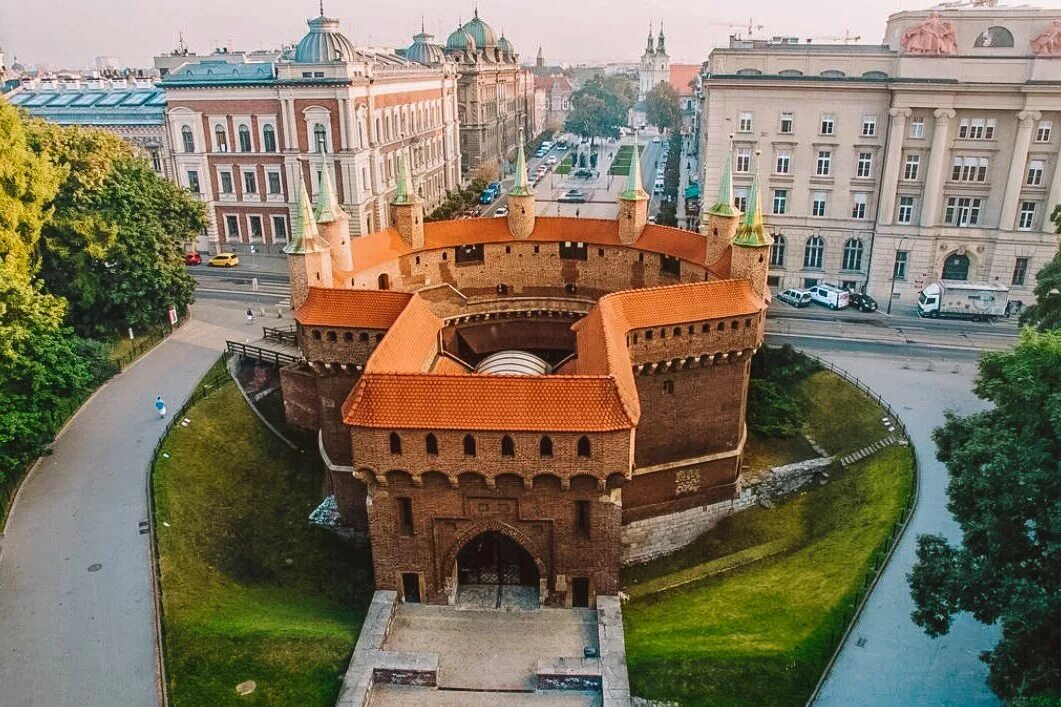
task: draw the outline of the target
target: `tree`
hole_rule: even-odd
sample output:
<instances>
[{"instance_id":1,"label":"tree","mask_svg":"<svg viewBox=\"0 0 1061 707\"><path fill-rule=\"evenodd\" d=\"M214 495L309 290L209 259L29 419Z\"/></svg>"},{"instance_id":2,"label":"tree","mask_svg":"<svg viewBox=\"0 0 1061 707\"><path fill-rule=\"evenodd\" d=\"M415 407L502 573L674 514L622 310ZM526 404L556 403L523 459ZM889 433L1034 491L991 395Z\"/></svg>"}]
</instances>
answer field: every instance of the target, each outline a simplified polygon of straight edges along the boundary
<instances>
[{"instance_id":1,"label":"tree","mask_svg":"<svg viewBox=\"0 0 1061 707\"><path fill-rule=\"evenodd\" d=\"M0 260L6 261L14 272L29 275L33 269L36 250L42 227L47 217L45 206L55 195L59 178L57 173L48 162L40 158L29 143L22 120L17 110L0 100Z\"/></svg>"},{"instance_id":2,"label":"tree","mask_svg":"<svg viewBox=\"0 0 1061 707\"><path fill-rule=\"evenodd\" d=\"M1061 531L1061 330L1038 332L1027 327L1014 350L983 355L974 392L995 407L962 418L948 412L945 424L934 432L939 457L949 471L948 507L962 529L962 543L956 547L937 534L918 537L917 561L909 579L916 608L912 619L933 637L948 632L954 614L966 610L983 623L1001 622L1002 636L996 647L981 657L990 665L989 686L1002 697L1061 696Z\"/></svg>"},{"instance_id":3,"label":"tree","mask_svg":"<svg viewBox=\"0 0 1061 707\"><path fill-rule=\"evenodd\" d=\"M647 122L663 130L674 130L680 127L682 115L678 93L669 83L660 82L645 97L645 109Z\"/></svg>"},{"instance_id":4,"label":"tree","mask_svg":"<svg viewBox=\"0 0 1061 707\"><path fill-rule=\"evenodd\" d=\"M1044 330L1061 328L1061 252L1057 252L1050 262L1041 269L1037 275L1034 293L1037 301L1022 312L1020 319L1021 324L1028 324ZM1061 204L1053 211L1052 218L1057 232L1061 234Z\"/></svg>"},{"instance_id":5,"label":"tree","mask_svg":"<svg viewBox=\"0 0 1061 707\"><path fill-rule=\"evenodd\" d=\"M627 116L636 96L636 89L630 80L619 76L604 77L597 75L589 80L571 95L571 110L565 122L565 130L592 139L603 137L617 137L619 127L627 122Z\"/></svg>"}]
</instances>

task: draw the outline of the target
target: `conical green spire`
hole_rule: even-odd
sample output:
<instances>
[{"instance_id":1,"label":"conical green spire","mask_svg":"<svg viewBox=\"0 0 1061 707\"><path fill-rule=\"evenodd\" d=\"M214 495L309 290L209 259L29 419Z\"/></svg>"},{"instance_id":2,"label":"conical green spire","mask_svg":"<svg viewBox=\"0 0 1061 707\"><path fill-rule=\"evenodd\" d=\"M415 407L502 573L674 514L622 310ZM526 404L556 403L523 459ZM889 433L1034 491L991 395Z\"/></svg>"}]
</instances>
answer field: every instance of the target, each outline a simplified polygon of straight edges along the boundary
<instances>
[{"instance_id":1,"label":"conical green spire","mask_svg":"<svg viewBox=\"0 0 1061 707\"><path fill-rule=\"evenodd\" d=\"M529 182L527 171L527 167L523 142L523 134L520 130L519 142L515 167L514 184L508 193L511 196L528 196L533 195Z\"/></svg>"},{"instance_id":2,"label":"conical green spire","mask_svg":"<svg viewBox=\"0 0 1061 707\"><path fill-rule=\"evenodd\" d=\"M327 245L320 236L309 196L303 181L299 178L298 193L298 201L294 215L291 240L284 250L285 254L294 255L323 252L327 250Z\"/></svg>"},{"instance_id":3,"label":"conical green spire","mask_svg":"<svg viewBox=\"0 0 1061 707\"><path fill-rule=\"evenodd\" d=\"M317 223L327 223L335 221L338 217L340 208L335 193L336 193L331 173L327 165L322 163L320 187L315 210L315 215Z\"/></svg>"},{"instance_id":4,"label":"conical green spire","mask_svg":"<svg viewBox=\"0 0 1061 707\"><path fill-rule=\"evenodd\" d=\"M731 218L740 216L740 212L734 205L732 181L732 150L727 155L727 157L722 174L717 202L708 209L707 213L718 216Z\"/></svg>"},{"instance_id":5,"label":"conical green spire","mask_svg":"<svg viewBox=\"0 0 1061 707\"><path fill-rule=\"evenodd\" d=\"M397 190L393 198L390 203L393 205L407 205L416 203L417 199L413 188L410 174L402 154L398 154L398 177Z\"/></svg>"},{"instance_id":6,"label":"conical green spire","mask_svg":"<svg viewBox=\"0 0 1061 707\"><path fill-rule=\"evenodd\" d=\"M749 194L747 207L742 222L738 227L733 240L733 245L747 247L764 247L772 245L773 241L772 237L765 231L762 216L759 170L757 164Z\"/></svg>"},{"instance_id":7,"label":"conical green spire","mask_svg":"<svg viewBox=\"0 0 1061 707\"><path fill-rule=\"evenodd\" d=\"M619 195L620 200L648 200L648 193L644 190L640 160L640 150L635 138L632 156L628 172L625 188Z\"/></svg>"}]
</instances>

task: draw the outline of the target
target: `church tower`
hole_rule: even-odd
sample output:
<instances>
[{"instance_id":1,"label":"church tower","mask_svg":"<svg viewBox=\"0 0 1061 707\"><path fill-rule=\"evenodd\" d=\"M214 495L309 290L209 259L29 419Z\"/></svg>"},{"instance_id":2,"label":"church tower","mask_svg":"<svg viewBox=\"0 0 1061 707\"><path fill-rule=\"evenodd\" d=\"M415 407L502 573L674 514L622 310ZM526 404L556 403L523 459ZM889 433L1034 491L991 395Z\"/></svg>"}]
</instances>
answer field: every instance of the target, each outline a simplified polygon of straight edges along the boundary
<instances>
[{"instance_id":1,"label":"church tower","mask_svg":"<svg viewBox=\"0 0 1061 707\"><path fill-rule=\"evenodd\" d=\"M643 187L639 146L635 137L632 157L624 190L619 194L618 233L620 242L627 244L635 242L640 236L647 224L647 220L649 196Z\"/></svg>"},{"instance_id":2,"label":"church tower","mask_svg":"<svg viewBox=\"0 0 1061 707\"><path fill-rule=\"evenodd\" d=\"M509 229L514 238L523 239L529 237L534 230L536 205L535 196L529 182L523 142L523 134L522 129L519 134L519 142L516 162L514 183L508 194L508 212L507 216Z\"/></svg>"},{"instance_id":3,"label":"church tower","mask_svg":"<svg viewBox=\"0 0 1061 707\"><path fill-rule=\"evenodd\" d=\"M287 254L291 289L291 302L292 310L298 310L307 299L309 286L329 288L333 286L331 253L328 244L320 237L310 199L304 184L300 178L298 188L298 202L296 208L291 240L283 250Z\"/></svg>"},{"instance_id":4,"label":"church tower","mask_svg":"<svg viewBox=\"0 0 1061 707\"><path fill-rule=\"evenodd\" d=\"M399 154L398 159L398 180L396 193L390 202L392 209L395 227L404 242L414 249L422 249L424 245L424 227L423 223L424 211L422 201L413 189L411 177L403 155Z\"/></svg>"},{"instance_id":5,"label":"church tower","mask_svg":"<svg viewBox=\"0 0 1061 707\"><path fill-rule=\"evenodd\" d=\"M322 162L319 190L315 213L319 234L330 246L334 269L348 273L353 270L353 257L348 215L341 207L337 199L335 185L327 162Z\"/></svg>"},{"instance_id":6,"label":"church tower","mask_svg":"<svg viewBox=\"0 0 1061 707\"><path fill-rule=\"evenodd\" d=\"M545 62L542 48L543 47L539 46L536 59L536 69L543 69L545 65Z\"/></svg>"},{"instance_id":7,"label":"church tower","mask_svg":"<svg viewBox=\"0 0 1061 707\"><path fill-rule=\"evenodd\" d=\"M723 169L717 202L705 211L701 219L700 232L707 240L705 259L705 265L709 266L716 262L731 244L736 233L741 213L734 205L732 181L732 149L727 154Z\"/></svg>"},{"instance_id":8,"label":"church tower","mask_svg":"<svg viewBox=\"0 0 1061 707\"><path fill-rule=\"evenodd\" d=\"M769 252L773 242L772 237L765 231L762 215L759 171L757 163L748 199L747 209L733 239L730 276L735 279L745 279L750 280L753 290L767 302L772 298L767 283L769 267Z\"/></svg>"}]
</instances>

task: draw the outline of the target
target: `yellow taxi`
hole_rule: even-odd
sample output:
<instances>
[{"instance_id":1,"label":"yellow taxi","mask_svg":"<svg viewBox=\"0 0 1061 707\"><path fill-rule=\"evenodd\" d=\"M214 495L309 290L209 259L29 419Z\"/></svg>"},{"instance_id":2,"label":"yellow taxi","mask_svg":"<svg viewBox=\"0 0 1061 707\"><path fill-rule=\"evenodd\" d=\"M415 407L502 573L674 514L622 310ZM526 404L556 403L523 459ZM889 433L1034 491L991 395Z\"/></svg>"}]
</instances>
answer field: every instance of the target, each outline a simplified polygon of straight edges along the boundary
<instances>
[{"instance_id":1,"label":"yellow taxi","mask_svg":"<svg viewBox=\"0 0 1061 707\"><path fill-rule=\"evenodd\" d=\"M228 252L218 254L210 258L207 265L214 267L233 267L238 266L239 262L238 256L234 253L226 253Z\"/></svg>"}]
</instances>

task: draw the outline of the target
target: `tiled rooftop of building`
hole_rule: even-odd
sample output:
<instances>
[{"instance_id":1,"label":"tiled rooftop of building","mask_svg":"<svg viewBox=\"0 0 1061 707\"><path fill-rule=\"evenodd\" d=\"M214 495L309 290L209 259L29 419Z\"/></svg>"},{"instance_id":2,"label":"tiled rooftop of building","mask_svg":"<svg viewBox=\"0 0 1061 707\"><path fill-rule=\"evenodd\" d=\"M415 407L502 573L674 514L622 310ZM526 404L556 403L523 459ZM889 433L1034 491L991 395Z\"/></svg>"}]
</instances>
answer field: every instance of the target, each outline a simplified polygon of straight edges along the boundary
<instances>
[{"instance_id":1,"label":"tiled rooftop of building","mask_svg":"<svg viewBox=\"0 0 1061 707\"><path fill-rule=\"evenodd\" d=\"M296 321L305 326L326 326L348 328L389 329L414 295L405 292L362 289L341 289L310 287L306 301L295 314Z\"/></svg>"},{"instance_id":2,"label":"tiled rooftop of building","mask_svg":"<svg viewBox=\"0 0 1061 707\"><path fill-rule=\"evenodd\" d=\"M101 83L93 88L79 82L76 86L57 85L49 88L31 87L20 87L7 97L8 102L25 110L32 115L62 124L85 125L135 125L156 124L160 126L165 122L166 97L163 91L153 86L123 86L117 88Z\"/></svg>"},{"instance_id":3,"label":"tiled rooftop of building","mask_svg":"<svg viewBox=\"0 0 1061 707\"><path fill-rule=\"evenodd\" d=\"M764 301L755 294L749 281L741 279L690 283L617 292L602 297L599 304L606 317L629 330L703 321L721 318L745 316L759 313L765 306Z\"/></svg>"},{"instance_id":4,"label":"tiled rooftop of building","mask_svg":"<svg viewBox=\"0 0 1061 707\"><path fill-rule=\"evenodd\" d=\"M438 335L443 326L441 320L433 314L423 299L414 294L406 306L397 317L379 345L371 355L366 365L366 372L409 373L417 373L429 371L439 351Z\"/></svg>"}]
</instances>

